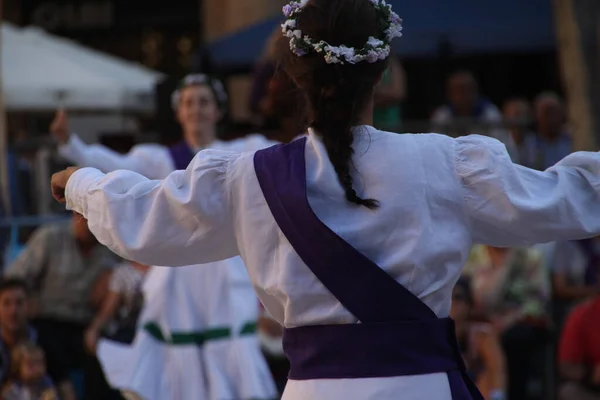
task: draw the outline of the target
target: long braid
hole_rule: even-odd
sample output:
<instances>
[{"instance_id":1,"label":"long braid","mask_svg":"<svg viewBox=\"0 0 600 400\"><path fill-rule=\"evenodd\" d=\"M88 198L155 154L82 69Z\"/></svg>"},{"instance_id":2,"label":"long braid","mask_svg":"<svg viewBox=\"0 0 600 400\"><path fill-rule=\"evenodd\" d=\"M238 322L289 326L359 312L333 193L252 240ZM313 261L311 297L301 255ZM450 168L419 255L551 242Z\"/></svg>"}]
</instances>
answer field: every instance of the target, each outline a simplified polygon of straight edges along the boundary
<instances>
[{"instance_id":1,"label":"long braid","mask_svg":"<svg viewBox=\"0 0 600 400\"><path fill-rule=\"evenodd\" d=\"M364 94L365 88L355 88L351 83L341 82L337 87L333 87L328 90L322 90L309 96L309 100L314 106L312 127L321 135L329 157L338 177L339 181L345 192L346 199L353 203L373 209L379 205L375 199L364 199L359 196L353 186L353 181L351 170L353 150L352 145L354 138L352 127L355 117L355 110L361 108L360 100Z\"/></svg>"},{"instance_id":2,"label":"long braid","mask_svg":"<svg viewBox=\"0 0 600 400\"><path fill-rule=\"evenodd\" d=\"M290 51L290 40L282 36L278 44L280 62L284 70L306 96L308 109L306 115L307 120L322 139L335 172L349 202L372 209L378 208L378 200L360 197L353 185L352 163L354 134L352 127L358 125L372 98L373 89L387 66L386 60L369 63L328 64L321 54L310 53L299 57ZM381 37L382 29L378 15L371 2L366 0L310 0L297 17L297 26L306 35L316 40L322 40L332 45L340 45L360 47L371 37ZM361 23L355 24L359 15Z\"/></svg>"}]
</instances>

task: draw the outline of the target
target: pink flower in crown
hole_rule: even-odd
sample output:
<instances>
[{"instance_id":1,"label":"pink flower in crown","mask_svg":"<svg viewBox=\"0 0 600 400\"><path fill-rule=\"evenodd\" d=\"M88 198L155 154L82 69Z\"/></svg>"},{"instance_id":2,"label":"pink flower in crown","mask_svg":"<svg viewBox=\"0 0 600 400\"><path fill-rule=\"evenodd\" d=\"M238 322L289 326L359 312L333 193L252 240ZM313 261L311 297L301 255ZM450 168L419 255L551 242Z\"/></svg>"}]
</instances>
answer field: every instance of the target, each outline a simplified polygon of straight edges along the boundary
<instances>
[{"instance_id":1,"label":"pink flower in crown","mask_svg":"<svg viewBox=\"0 0 600 400\"><path fill-rule=\"evenodd\" d=\"M289 4L285 6L284 6L282 10L285 17L289 18L292 14L306 6L309 0L300 0L298 1L294 1Z\"/></svg>"},{"instance_id":2,"label":"pink flower in crown","mask_svg":"<svg viewBox=\"0 0 600 400\"><path fill-rule=\"evenodd\" d=\"M374 63L378 61L379 57L379 55L377 51L375 50L369 50L367 53L366 58L367 62L372 63Z\"/></svg>"},{"instance_id":3,"label":"pink flower in crown","mask_svg":"<svg viewBox=\"0 0 600 400\"><path fill-rule=\"evenodd\" d=\"M284 16L289 18L292 13L294 10L294 8L289 4L287 5L285 5L282 10L284 15Z\"/></svg>"},{"instance_id":4,"label":"pink flower in crown","mask_svg":"<svg viewBox=\"0 0 600 400\"><path fill-rule=\"evenodd\" d=\"M296 47L293 49L293 53L296 55L301 57L307 54L309 54L304 50L300 48Z\"/></svg>"}]
</instances>

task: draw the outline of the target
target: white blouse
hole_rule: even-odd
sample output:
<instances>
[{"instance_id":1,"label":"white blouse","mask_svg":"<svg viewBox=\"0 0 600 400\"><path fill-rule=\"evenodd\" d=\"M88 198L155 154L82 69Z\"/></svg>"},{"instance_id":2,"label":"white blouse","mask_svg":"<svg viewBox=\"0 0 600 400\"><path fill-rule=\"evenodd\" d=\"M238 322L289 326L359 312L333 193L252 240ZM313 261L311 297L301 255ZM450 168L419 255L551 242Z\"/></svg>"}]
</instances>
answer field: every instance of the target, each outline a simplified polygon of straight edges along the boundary
<instances>
[{"instance_id":1,"label":"white blouse","mask_svg":"<svg viewBox=\"0 0 600 400\"><path fill-rule=\"evenodd\" d=\"M504 145L497 140L479 136L453 138L435 134L401 135L379 131L371 127L357 127L355 131L353 178L359 195L379 200L381 207L374 211L348 204L321 139L311 131L306 148L307 189L310 205L321 220L340 236L384 269L428 305L440 318L449 315L452 289L474 242L499 246L516 246L561 239L579 239L600 233L600 153L580 152L572 154L544 173L512 164ZM286 327L333 323L353 323L357 320L332 296L303 263L275 223L259 186L253 165L253 152L244 154L207 150L197 155L186 171L175 171L162 181L153 181L133 172L118 171L107 174L86 167L73 174L66 188L67 207L85 215L92 231L101 242L123 257L150 264L178 266L207 263L241 254L257 293L268 312ZM364 399L378 393L403 391L408 399L450 398L445 374L434 375L351 380L355 383L325 380L290 382L288 391L308 399L315 393L355 393L365 393Z\"/></svg>"}]
</instances>

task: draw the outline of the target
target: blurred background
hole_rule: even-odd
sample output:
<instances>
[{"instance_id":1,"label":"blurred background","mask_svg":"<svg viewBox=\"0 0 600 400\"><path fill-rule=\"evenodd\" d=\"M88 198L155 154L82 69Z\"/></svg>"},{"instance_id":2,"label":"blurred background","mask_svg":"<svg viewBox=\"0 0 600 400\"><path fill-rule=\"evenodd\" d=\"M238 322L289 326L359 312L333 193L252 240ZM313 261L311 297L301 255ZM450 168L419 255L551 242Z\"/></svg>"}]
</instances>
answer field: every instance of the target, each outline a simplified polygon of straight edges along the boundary
<instances>
[{"instance_id":1,"label":"blurred background","mask_svg":"<svg viewBox=\"0 0 600 400\"><path fill-rule=\"evenodd\" d=\"M57 107L69 109L71 129L88 143L100 143L123 153L139 142L175 143L182 137L171 108L171 95L179 79L191 72L209 73L222 79L229 95L229 112L220 132L223 139L236 138L256 131L275 138L285 128L293 105L276 107L268 97L277 87L269 42L282 23L281 8L286 2L278 0L176 0L157 2L142 0L2 0L0 95L1 207L0 237L3 265L9 265L26 244L31 232L44 223L70 218L51 200L48 183L51 173L67 165L58 155L48 129ZM497 137L506 143L520 164L543 170L574 150L599 150L600 140L600 0L388 0L404 21L404 37L394 43L392 63L376 93L375 126L399 133L439 132L454 136L476 133ZM508 375L521 376L522 391L510 398L552 399L564 378L556 362L561 329L570 307L600 292L595 268L600 267L597 240L591 247L554 244L534 249L523 258L503 256L504 263L531 262L542 272L538 286L523 290L523 281L533 282L529 275L504 280L507 301L513 305L515 292L536 300L534 312L519 310L528 317L500 325ZM478 272L499 257L491 248L469 261L474 265L468 278L474 281L492 279ZM494 321L491 311L478 307L479 320ZM535 327L534 331L508 331L515 323ZM536 362L525 367L516 354ZM542 344L534 353L530 343ZM574 270L572 277L560 268ZM484 290L480 284L468 290Z\"/></svg>"}]
</instances>

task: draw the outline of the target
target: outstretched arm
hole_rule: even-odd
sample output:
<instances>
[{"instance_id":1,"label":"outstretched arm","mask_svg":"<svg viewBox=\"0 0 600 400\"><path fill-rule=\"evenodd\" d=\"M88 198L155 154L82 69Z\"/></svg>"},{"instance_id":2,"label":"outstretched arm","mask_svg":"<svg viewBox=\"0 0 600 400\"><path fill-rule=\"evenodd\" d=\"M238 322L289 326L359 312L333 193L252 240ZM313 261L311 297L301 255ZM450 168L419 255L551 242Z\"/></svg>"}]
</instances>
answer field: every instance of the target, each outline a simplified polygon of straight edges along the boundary
<instances>
[{"instance_id":1,"label":"outstretched arm","mask_svg":"<svg viewBox=\"0 0 600 400\"><path fill-rule=\"evenodd\" d=\"M523 167L512 162L504 145L497 140L480 136L472 135L455 139L457 176L462 189L465 216L469 221L474 242L500 247L508 247L562 240L582 239L600 234L600 153L588 152L573 153L546 171L537 171Z\"/></svg>"},{"instance_id":2,"label":"outstretched arm","mask_svg":"<svg viewBox=\"0 0 600 400\"><path fill-rule=\"evenodd\" d=\"M199 153L185 171L175 171L162 181L150 180L132 171L116 171L106 175L95 169L87 168L59 173L53 176L53 195L61 200L61 187L68 207L87 217L90 229L100 242L126 259L149 265L180 266L218 261L238 255L232 220L229 192L228 167L238 154L207 150Z\"/></svg>"},{"instance_id":3,"label":"outstretched arm","mask_svg":"<svg viewBox=\"0 0 600 400\"><path fill-rule=\"evenodd\" d=\"M163 146L155 145L148 145L136 146L128 154L121 154L99 144L89 145L83 142L77 135L70 132L66 112L63 110L59 110L50 128L53 135L59 143L59 152L62 157L80 166L95 168L107 173L115 170L124 169L137 172L150 178L163 177L167 174L162 171L173 169L162 164L169 164L168 156Z\"/></svg>"}]
</instances>

